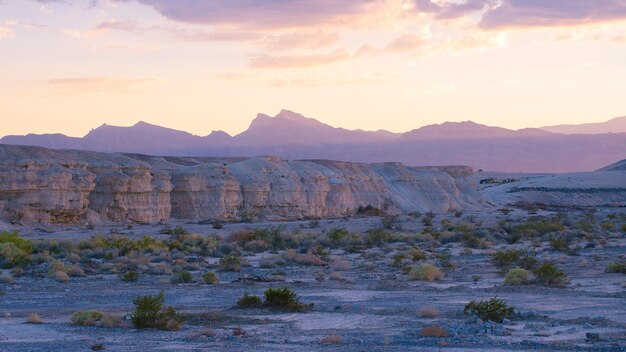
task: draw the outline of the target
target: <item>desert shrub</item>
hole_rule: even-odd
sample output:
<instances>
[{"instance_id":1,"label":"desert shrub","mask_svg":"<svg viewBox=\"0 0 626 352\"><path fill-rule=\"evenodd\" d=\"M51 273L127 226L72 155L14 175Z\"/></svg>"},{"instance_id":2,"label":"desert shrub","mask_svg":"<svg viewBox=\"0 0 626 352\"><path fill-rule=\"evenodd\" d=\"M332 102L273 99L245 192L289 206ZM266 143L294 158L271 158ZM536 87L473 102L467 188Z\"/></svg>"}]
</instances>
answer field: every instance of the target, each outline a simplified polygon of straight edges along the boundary
<instances>
[{"instance_id":1,"label":"desert shrub","mask_svg":"<svg viewBox=\"0 0 626 352\"><path fill-rule=\"evenodd\" d=\"M406 254L402 253L398 253L393 256L393 260L392 261L391 266L398 268L402 267L404 265L404 261L407 257Z\"/></svg>"},{"instance_id":2,"label":"desert shrub","mask_svg":"<svg viewBox=\"0 0 626 352\"><path fill-rule=\"evenodd\" d=\"M127 282L137 282L139 278L139 273L135 271L128 271L121 275L121 280Z\"/></svg>"},{"instance_id":3,"label":"desert shrub","mask_svg":"<svg viewBox=\"0 0 626 352\"><path fill-rule=\"evenodd\" d=\"M219 281L219 279L217 275L213 272L205 272L202 277L205 283L210 284L217 284Z\"/></svg>"},{"instance_id":4,"label":"desert shrub","mask_svg":"<svg viewBox=\"0 0 626 352\"><path fill-rule=\"evenodd\" d=\"M396 225L398 221L398 216L390 215L385 215L381 220L381 226L386 229L390 230L394 228Z\"/></svg>"},{"instance_id":5,"label":"desert shrub","mask_svg":"<svg viewBox=\"0 0 626 352\"><path fill-rule=\"evenodd\" d=\"M426 213L425 213L422 218L421 221L423 226L429 227L433 226L433 221L435 216L434 212L430 211Z\"/></svg>"},{"instance_id":6,"label":"desert shrub","mask_svg":"<svg viewBox=\"0 0 626 352\"><path fill-rule=\"evenodd\" d=\"M478 317L484 321L491 321L501 323L505 317L506 318L512 315L515 311L514 307L510 307L501 299L495 297L488 300L475 301L473 300L468 303L464 308L464 313L478 316Z\"/></svg>"},{"instance_id":7,"label":"desert shrub","mask_svg":"<svg viewBox=\"0 0 626 352\"><path fill-rule=\"evenodd\" d=\"M349 234L348 230L341 228L336 228L329 230L327 235L329 240L333 245L337 245L338 244L346 238L347 238Z\"/></svg>"},{"instance_id":8,"label":"desert shrub","mask_svg":"<svg viewBox=\"0 0 626 352\"><path fill-rule=\"evenodd\" d=\"M0 283L7 284L15 284L15 279L10 275L0 275Z\"/></svg>"},{"instance_id":9,"label":"desert shrub","mask_svg":"<svg viewBox=\"0 0 626 352\"><path fill-rule=\"evenodd\" d=\"M424 337L447 337L449 336L449 332L444 328L440 326L434 325L432 326L427 326L423 327L421 331L421 335Z\"/></svg>"},{"instance_id":10,"label":"desert shrub","mask_svg":"<svg viewBox=\"0 0 626 352\"><path fill-rule=\"evenodd\" d=\"M369 230L365 236L365 240L368 245L380 245L387 242L391 241L393 237L391 233L382 229L377 229L373 230Z\"/></svg>"},{"instance_id":11,"label":"desert shrub","mask_svg":"<svg viewBox=\"0 0 626 352\"><path fill-rule=\"evenodd\" d=\"M502 268L506 268L515 265L523 268L528 270L533 268L537 265L537 261L535 257L535 253L527 250L517 249L509 249L511 250L497 251L491 255L491 262L497 267Z\"/></svg>"},{"instance_id":12,"label":"desert shrub","mask_svg":"<svg viewBox=\"0 0 626 352\"><path fill-rule=\"evenodd\" d=\"M27 316L26 323L31 324L42 324L44 323L41 317L38 313L31 313Z\"/></svg>"},{"instance_id":13,"label":"desert shrub","mask_svg":"<svg viewBox=\"0 0 626 352\"><path fill-rule=\"evenodd\" d=\"M564 227L561 221L558 217L547 219L543 219L532 221L526 222L528 223L518 225L512 228L510 232L514 235L517 235L521 237L530 237L538 235L542 235L554 232L564 231Z\"/></svg>"},{"instance_id":14,"label":"desert shrub","mask_svg":"<svg viewBox=\"0 0 626 352\"><path fill-rule=\"evenodd\" d=\"M33 250L33 245L32 241L25 239L20 236L18 232L14 231L12 232L2 231L0 234L0 244L5 243L11 243L16 247L22 252L26 254L30 254Z\"/></svg>"},{"instance_id":15,"label":"desert shrub","mask_svg":"<svg viewBox=\"0 0 626 352\"><path fill-rule=\"evenodd\" d=\"M427 255L421 250L419 248L413 247L406 252L407 256L408 256L414 261L420 261L425 260L427 259Z\"/></svg>"},{"instance_id":16,"label":"desert shrub","mask_svg":"<svg viewBox=\"0 0 626 352\"><path fill-rule=\"evenodd\" d=\"M162 234L172 235L174 236L189 235L189 232L181 226L179 225L172 229L173 228L168 227L164 227L160 232Z\"/></svg>"},{"instance_id":17,"label":"desert shrub","mask_svg":"<svg viewBox=\"0 0 626 352\"><path fill-rule=\"evenodd\" d=\"M552 262L545 262L534 270L532 271L535 276L535 281L541 284L551 286L563 286L569 282L567 274L559 270L557 266Z\"/></svg>"},{"instance_id":18,"label":"desert shrub","mask_svg":"<svg viewBox=\"0 0 626 352\"><path fill-rule=\"evenodd\" d=\"M66 283L70 281L68 274L62 271L57 271L53 274L53 278L57 281L62 283Z\"/></svg>"},{"instance_id":19,"label":"desert shrub","mask_svg":"<svg viewBox=\"0 0 626 352\"><path fill-rule=\"evenodd\" d=\"M605 272L610 273L617 273L626 274L626 261L622 261L620 262L612 262L608 263L605 269Z\"/></svg>"},{"instance_id":20,"label":"desert shrub","mask_svg":"<svg viewBox=\"0 0 626 352\"><path fill-rule=\"evenodd\" d=\"M104 313L96 310L85 310L79 311L74 313L71 318L71 322L73 325L84 326L94 326L104 317Z\"/></svg>"},{"instance_id":21,"label":"desert shrub","mask_svg":"<svg viewBox=\"0 0 626 352\"><path fill-rule=\"evenodd\" d=\"M221 271L232 271L237 272L241 270L241 259L239 256L233 255L226 255L228 256L221 257L218 264Z\"/></svg>"},{"instance_id":22,"label":"desert shrub","mask_svg":"<svg viewBox=\"0 0 626 352\"><path fill-rule=\"evenodd\" d=\"M438 268L431 264L426 263L416 267L411 268L408 274L410 280L419 280L430 281L441 280L445 276L443 272Z\"/></svg>"},{"instance_id":23,"label":"desert shrub","mask_svg":"<svg viewBox=\"0 0 626 352\"><path fill-rule=\"evenodd\" d=\"M460 238L463 243L469 247L474 248L484 247L484 241L479 235L472 231L466 230L462 231L461 232L461 236Z\"/></svg>"},{"instance_id":24,"label":"desert shrub","mask_svg":"<svg viewBox=\"0 0 626 352\"><path fill-rule=\"evenodd\" d=\"M122 318L118 316L114 316L97 310L82 310L74 313L71 318L70 322L74 325L81 326L92 326L105 327L109 328L118 327L122 325Z\"/></svg>"},{"instance_id":25,"label":"desert shrub","mask_svg":"<svg viewBox=\"0 0 626 352\"><path fill-rule=\"evenodd\" d=\"M182 271L175 273L170 280L170 282L174 284L189 283L193 282L193 276L190 272L186 271Z\"/></svg>"},{"instance_id":26,"label":"desert shrub","mask_svg":"<svg viewBox=\"0 0 626 352\"><path fill-rule=\"evenodd\" d=\"M520 268L516 268L509 270L504 279L504 285L521 285L529 283L533 280L530 272L524 269Z\"/></svg>"},{"instance_id":27,"label":"desert shrub","mask_svg":"<svg viewBox=\"0 0 626 352\"><path fill-rule=\"evenodd\" d=\"M617 227L616 226L614 223L606 221L608 222L602 222L601 227L602 229L608 231L615 231Z\"/></svg>"},{"instance_id":28,"label":"desert shrub","mask_svg":"<svg viewBox=\"0 0 626 352\"><path fill-rule=\"evenodd\" d=\"M440 266L447 269L451 270L455 268L456 264L452 261L452 257L451 253L446 251L446 252L439 253L434 256L439 260L439 262Z\"/></svg>"},{"instance_id":29,"label":"desert shrub","mask_svg":"<svg viewBox=\"0 0 626 352\"><path fill-rule=\"evenodd\" d=\"M67 274L72 277L81 277L85 276L84 270L78 265L74 264L76 265L72 265L68 268L67 269Z\"/></svg>"},{"instance_id":30,"label":"desert shrub","mask_svg":"<svg viewBox=\"0 0 626 352\"><path fill-rule=\"evenodd\" d=\"M181 315L177 313L173 307L164 307L165 298L164 293L162 290L158 295L148 295L137 297L132 300L136 307L131 316L131 320L134 326L139 329L146 328L154 328L162 330L178 330L182 327L183 319Z\"/></svg>"},{"instance_id":31,"label":"desert shrub","mask_svg":"<svg viewBox=\"0 0 626 352\"><path fill-rule=\"evenodd\" d=\"M550 244L552 249L566 254L571 255L575 254L577 252L577 248L570 247L569 243L566 239L557 237L554 237L550 239Z\"/></svg>"},{"instance_id":32,"label":"desert shrub","mask_svg":"<svg viewBox=\"0 0 626 352\"><path fill-rule=\"evenodd\" d=\"M429 307L424 307L426 308L423 308L418 311L418 315L423 318L435 318L439 316L441 314L440 313L437 309Z\"/></svg>"},{"instance_id":33,"label":"desert shrub","mask_svg":"<svg viewBox=\"0 0 626 352\"><path fill-rule=\"evenodd\" d=\"M236 242L241 246L245 246L248 242L256 241L266 243L270 247L274 249L283 249L286 245L283 233L284 227L280 226L270 227L240 231L232 234L229 240Z\"/></svg>"},{"instance_id":34,"label":"desert shrub","mask_svg":"<svg viewBox=\"0 0 626 352\"><path fill-rule=\"evenodd\" d=\"M224 225L222 224L224 223L218 222L213 222L212 224L212 228L215 229L222 229Z\"/></svg>"},{"instance_id":35,"label":"desert shrub","mask_svg":"<svg viewBox=\"0 0 626 352\"><path fill-rule=\"evenodd\" d=\"M336 344L334 345L342 344L343 342L343 338L340 336L335 334L331 334L324 337L321 341L322 344Z\"/></svg>"},{"instance_id":36,"label":"desert shrub","mask_svg":"<svg viewBox=\"0 0 626 352\"><path fill-rule=\"evenodd\" d=\"M268 288L264 293L265 300L265 304L267 307L285 309L297 311L305 308L305 305L300 302L300 297L293 291L287 287L275 289L276 288Z\"/></svg>"},{"instance_id":37,"label":"desert shrub","mask_svg":"<svg viewBox=\"0 0 626 352\"><path fill-rule=\"evenodd\" d=\"M0 268L13 268L20 260L24 258L23 252L16 246L12 243L0 243Z\"/></svg>"},{"instance_id":38,"label":"desert shrub","mask_svg":"<svg viewBox=\"0 0 626 352\"><path fill-rule=\"evenodd\" d=\"M247 293L244 293L242 297L237 301L237 306L243 308L253 308L260 307L264 304L263 303L260 297L256 295L251 295Z\"/></svg>"},{"instance_id":39,"label":"desert shrub","mask_svg":"<svg viewBox=\"0 0 626 352\"><path fill-rule=\"evenodd\" d=\"M292 249L288 249L283 255L283 258L287 261L292 263L303 264L301 265L323 266L328 264L318 256L312 253L308 252L305 254L301 254Z\"/></svg>"}]
</instances>

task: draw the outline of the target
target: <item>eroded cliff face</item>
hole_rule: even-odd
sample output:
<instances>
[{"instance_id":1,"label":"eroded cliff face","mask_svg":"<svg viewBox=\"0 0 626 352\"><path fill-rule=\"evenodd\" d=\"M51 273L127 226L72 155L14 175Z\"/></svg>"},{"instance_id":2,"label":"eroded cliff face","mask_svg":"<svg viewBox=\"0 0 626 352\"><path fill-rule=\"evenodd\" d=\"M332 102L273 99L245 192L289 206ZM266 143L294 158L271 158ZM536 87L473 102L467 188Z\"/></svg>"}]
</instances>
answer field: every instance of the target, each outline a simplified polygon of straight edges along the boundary
<instances>
[{"instance_id":1,"label":"eroded cliff face","mask_svg":"<svg viewBox=\"0 0 626 352\"><path fill-rule=\"evenodd\" d=\"M441 211L482 206L479 194L459 178L472 173L471 169L462 167L444 168L410 168L398 163L366 164L331 161L288 161L273 157L243 158L173 158L123 154L113 154L79 151L55 151L42 148L0 145L0 216L4 221L67 224L103 222L155 223L173 218L199 220L224 220L261 219L276 220L338 217L354 214L359 207L372 206L389 213L435 210Z\"/></svg>"}]
</instances>

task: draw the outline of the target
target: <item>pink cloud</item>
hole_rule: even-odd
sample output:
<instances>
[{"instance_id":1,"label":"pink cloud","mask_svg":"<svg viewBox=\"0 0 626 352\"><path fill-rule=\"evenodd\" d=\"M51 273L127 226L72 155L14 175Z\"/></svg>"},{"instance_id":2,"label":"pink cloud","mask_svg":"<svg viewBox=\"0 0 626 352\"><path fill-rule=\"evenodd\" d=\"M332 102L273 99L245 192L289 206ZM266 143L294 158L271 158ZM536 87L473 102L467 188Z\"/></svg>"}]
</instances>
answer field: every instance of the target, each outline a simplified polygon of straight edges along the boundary
<instances>
[{"instance_id":1,"label":"pink cloud","mask_svg":"<svg viewBox=\"0 0 626 352\"><path fill-rule=\"evenodd\" d=\"M605 22L626 20L626 0L507 0L503 0L501 6L492 8L485 13L480 23L480 27L487 29L514 27L541 27L570 26Z\"/></svg>"}]
</instances>

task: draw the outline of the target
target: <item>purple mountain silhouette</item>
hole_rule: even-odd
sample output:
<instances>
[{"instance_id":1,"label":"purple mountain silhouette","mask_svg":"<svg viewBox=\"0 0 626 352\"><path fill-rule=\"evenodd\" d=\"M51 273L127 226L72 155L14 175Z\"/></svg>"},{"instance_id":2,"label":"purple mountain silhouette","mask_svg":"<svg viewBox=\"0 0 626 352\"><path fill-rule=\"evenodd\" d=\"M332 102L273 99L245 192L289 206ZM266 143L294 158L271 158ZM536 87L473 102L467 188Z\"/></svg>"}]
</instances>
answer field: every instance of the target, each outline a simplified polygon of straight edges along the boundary
<instances>
[{"instance_id":1,"label":"purple mountain silhouette","mask_svg":"<svg viewBox=\"0 0 626 352\"><path fill-rule=\"evenodd\" d=\"M493 171L528 172L552 172L591 171L626 158L626 133L584 134L566 134L537 129L512 130L478 124L470 121L460 122L450 122L422 127L405 133L393 133L386 131L367 131L338 128L284 109L275 118L259 113L247 130L235 136L231 136L221 131L215 131L206 136L200 136L143 122L127 127L103 125L91 131L83 138L68 137L60 134L9 136L0 139L1 144L33 145L57 149L79 149L106 152L120 152L170 156L245 156L274 155L290 159L328 159L363 162L383 162L396 161L411 165L451 165L462 164ZM597 123L590 131L602 131ZM620 118L605 123L613 126Z\"/></svg>"}]
</instances>

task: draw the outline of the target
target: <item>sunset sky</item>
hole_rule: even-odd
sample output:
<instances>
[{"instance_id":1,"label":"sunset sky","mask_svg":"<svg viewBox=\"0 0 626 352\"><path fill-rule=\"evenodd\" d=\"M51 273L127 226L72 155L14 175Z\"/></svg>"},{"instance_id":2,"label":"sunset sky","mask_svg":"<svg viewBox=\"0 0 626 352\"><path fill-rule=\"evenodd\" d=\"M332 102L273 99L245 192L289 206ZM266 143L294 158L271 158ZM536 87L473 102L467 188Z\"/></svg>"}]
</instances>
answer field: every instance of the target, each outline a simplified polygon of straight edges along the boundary
<instances>
[{"instance_id":1,"label":"sunset sky","mask_svg":"<svg viewBox=\"0 0 626 352\"><path fill-rule=\"evenodd\" d=\"M285 107L334 126L356 129L403 131L434 123L465 120L511 128L534 127L565 123L598 122L626 114L626 0L209 0L0 0L0 135L59 132L77 137L102 124L131 125L141 120L202 135L218 129L233 134L243 131L258 112L274 115Z\"/></svg>"}]
</instances>

